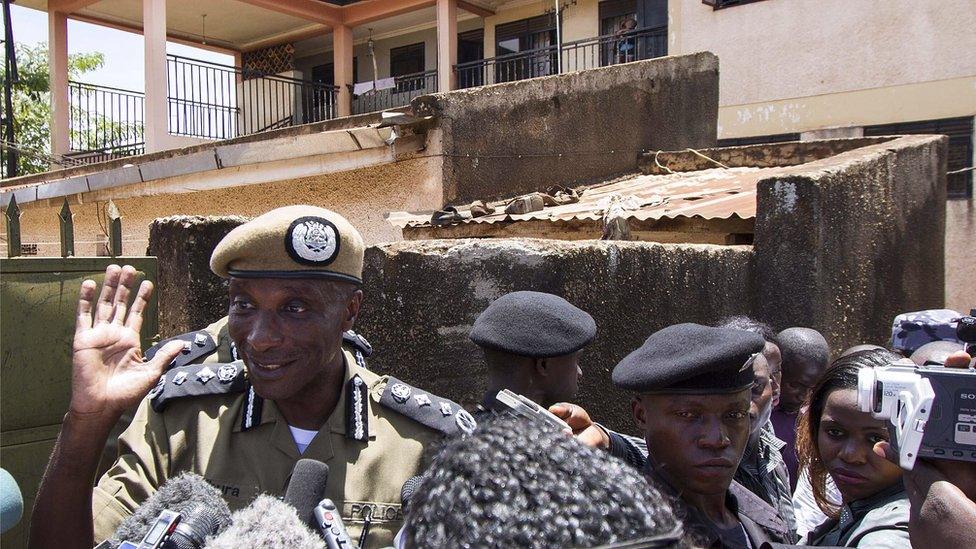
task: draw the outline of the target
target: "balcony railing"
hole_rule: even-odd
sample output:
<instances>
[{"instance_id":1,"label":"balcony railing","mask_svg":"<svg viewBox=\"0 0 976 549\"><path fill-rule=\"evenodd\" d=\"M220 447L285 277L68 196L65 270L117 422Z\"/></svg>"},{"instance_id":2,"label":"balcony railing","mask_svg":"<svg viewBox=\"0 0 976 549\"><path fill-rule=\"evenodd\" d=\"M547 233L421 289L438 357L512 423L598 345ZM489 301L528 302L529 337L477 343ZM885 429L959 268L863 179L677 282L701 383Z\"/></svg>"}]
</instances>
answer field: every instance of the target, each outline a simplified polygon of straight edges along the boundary
<instances>
[{"instance_id":1,"label":"balcony railing","mask_svg":"<svg viewBox=\"0 0 976 549\"><path fill-rule=\"evenodd\" d=\"M408 105L413 98L422 95L437 92L437 70L431 70L394 77L394 87L380 90L373 90L354 97L352 104L352 114L359 114L390 109Z\"/></svg>"},{"instance_id":2,"label":"balcony railing","mask_svg":"<svg viewBox=\"0 0 976 549\"><path fill-rule=\"evenodd\" d=\"M226 139L259 132L335 118L337 87L276 75L245 74L235 67L170 55L168 59L167 89L168 101L168 129L171 134L208 139ZM71 158L83 162L94 162L144 153L145 101L142 92L71 81L69 85L70 111L69 123Z\"/></svg>"},{"instance_id":3,"label":"balcony railing","mask_svg":"<svg viewBox=\"0 0 976 549\"><path fill-rule=\"evenodd\" d=\"M326 84L276 75L268 75L245 72L237 67L170 55L168 61L169 132L173 134L212 139L226 139L287 126L321 121L335 117L336 95L337 88Z\"/></svg>"},{"instance_id":4,"label":"balcony railing","mask_svg":"<svg viewBox=\"0 0 976 549\"><path fill-rule=\"evenodd\" d=\"M69 119L69 141L71 151L93 152L93 160L84 157L85 161L98 161L141 153L144 149L144 95L140 92L71 81L68 85L70 110Z\"/></svg>"},{"instance_id":5,"label":"balcony railing","mask_svg":"<svg viewBox=\"0 0 976 549\"><path fill-rule=\"evenodd\" d=\"M558 55L556 45L459 64L455 66L459 88L463 88L557 74L561 59L563 73L659 57L667 55L667 26L634 30L625 34L613 34L564 43Z\"/></svg>"}]
</instances>

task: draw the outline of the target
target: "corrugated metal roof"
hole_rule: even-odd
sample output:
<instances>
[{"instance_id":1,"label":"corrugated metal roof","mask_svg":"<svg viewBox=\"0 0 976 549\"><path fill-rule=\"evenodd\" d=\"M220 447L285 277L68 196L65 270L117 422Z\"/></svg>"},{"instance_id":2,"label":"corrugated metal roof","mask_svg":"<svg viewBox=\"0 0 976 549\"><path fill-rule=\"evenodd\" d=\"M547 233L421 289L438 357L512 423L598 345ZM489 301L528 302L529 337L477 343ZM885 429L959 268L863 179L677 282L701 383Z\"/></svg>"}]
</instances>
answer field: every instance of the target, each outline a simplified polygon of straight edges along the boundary
<instances>
[{"instance_id":1,"label":"corrugated metal roof","mask_svg":"<svg viewBox=\"0 0 976 549\"><path fill-rule=\"evenodd\" d=\"M512 215L504 213L504 201L493 203L498 213L466 220L460 223L491 223L505 221L536 220L564 221L601 219L611 196L618 195L628 207L629 219L643 220L664 218L697 217L708 219L725 219L735 216L746 220L756 216L756 183L760 180L783 172L785 168L720 168L664 175L634 175L577 189L582 192L578 203L547 207L542 210L525 214ZM431 226L429 213L393 212L388 215L388 221L399 228Z\"/></svg>"}]
</instances>

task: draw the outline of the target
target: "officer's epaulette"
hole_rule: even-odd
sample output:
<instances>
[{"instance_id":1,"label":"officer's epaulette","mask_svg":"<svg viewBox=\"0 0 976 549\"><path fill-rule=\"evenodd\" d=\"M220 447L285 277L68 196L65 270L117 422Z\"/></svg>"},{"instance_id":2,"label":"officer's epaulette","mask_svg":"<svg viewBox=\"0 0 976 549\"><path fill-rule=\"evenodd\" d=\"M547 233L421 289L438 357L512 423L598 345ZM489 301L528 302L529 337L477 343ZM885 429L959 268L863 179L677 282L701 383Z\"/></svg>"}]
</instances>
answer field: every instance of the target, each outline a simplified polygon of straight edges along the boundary
<instances>
[{"instance_id":1,"label":"officer's epaulette","mask_svg":"<svg viewBox=\"0 0 976 549\"><path fill-rule=\"evenodd\" d=\"M151 360L158 350L171 341L182 341L184 346L183 350L173 361L169 366L170 369L185 366L195 361L212 353L217 350L217 345L212 336L207 331L201 330L178 335L164 340L146 350L144 354L147 360Z\"/></svg>"},{"instance_id":2,"label":"officer's epaulette","mask_svg":"<svg viewBox=\"0 0 976 549\"><path fill-rule=\"evenodd\" d=\"M473 416L458 404L448 399L437 396L410 385L392 376L386 376L386 385L379 399L380 404L445 435L470 434L476 428L477 423Z\"/></svg>"},{"instance_id":3,"label":"officer's epaulette","mask_svg":"<svg viewBox=\"0 0 976 549\"><path fill-rule=\"evenodd\" d=\"M231 363L223 364L214 363L206 364L196 364L172 368L161 376L158 383L148 394L153 410L157 412L162 412L169 401L181 398L197 396L243 392L247 385L244 365L240 360Z\"/></svg>"},{"instance_id":4,"label":"officer's epaulette","mask_svg":"<svg viewBox=\"0 0 976 549\"><path fill-rule=\"evenodd\" d=\"M371 356L373 349L369 342L361 335L352 330L349 330L342 333L343 342L353 347L361 352L366 357Z\"/></svg>"}]
</instances>

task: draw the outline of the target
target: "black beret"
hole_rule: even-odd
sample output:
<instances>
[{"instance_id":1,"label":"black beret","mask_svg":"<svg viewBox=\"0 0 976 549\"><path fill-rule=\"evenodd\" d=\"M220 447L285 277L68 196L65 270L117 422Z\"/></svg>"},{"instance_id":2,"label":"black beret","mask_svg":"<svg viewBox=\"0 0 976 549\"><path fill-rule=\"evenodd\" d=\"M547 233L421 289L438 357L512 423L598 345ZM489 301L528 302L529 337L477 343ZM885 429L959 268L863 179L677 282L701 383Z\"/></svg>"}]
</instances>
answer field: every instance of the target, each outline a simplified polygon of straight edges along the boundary
<instances>
[{"instance_id":1,"label":"black beret","mask_svg":"<svg viewBox=\"0 0 976 549\"><path fill-rule=\"evenodd\" d=\"M477 318L469 335L470 339L479 346L516 355L537 358L545 358L571 354L585 347L596 336L596 324L591 316L559 296L534 291L520 291L507 294L494 301Z\"/></svg>"},{"instance_id":2,"label":"black beret","mask_svg":"<svg viewBox=\"0 0 976 549\"><path fill-rule=\"evenodd\" d=\"M641 393L666 392L709 393L730 393L749 387L753 382L752 357L763 350L765 342L760 335L743 330L711 327L686 323L667 327L652 334L642 346L625 357L613 370L612 379L616 387Z\"/></svg>"}]
</instances>

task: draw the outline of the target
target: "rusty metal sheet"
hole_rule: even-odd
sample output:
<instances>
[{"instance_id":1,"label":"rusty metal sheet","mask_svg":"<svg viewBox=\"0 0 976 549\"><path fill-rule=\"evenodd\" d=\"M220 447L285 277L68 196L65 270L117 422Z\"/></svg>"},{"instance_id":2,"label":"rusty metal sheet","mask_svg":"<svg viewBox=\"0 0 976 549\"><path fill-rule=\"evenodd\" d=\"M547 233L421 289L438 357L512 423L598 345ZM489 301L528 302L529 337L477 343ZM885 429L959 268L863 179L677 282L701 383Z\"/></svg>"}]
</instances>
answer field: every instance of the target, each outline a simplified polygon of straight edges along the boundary
<instances>
[{"instance_id":1,"label":"rusty metal sheet","mask_svg":"<svg viewBox=\"0 0 976 549\"><path fill-rule=\"evenodd\" d=\"M726 219L736 216L743 219L753 219L756 214L756 185L759 180L783 173L784 168L743 168L714 169L664 175L649 175L637 174L577 189L582 194L578 203L547 207L540 211L516 215L504 214L504 200L493 204L499 213L463 221L460 223L489 223L525 220L541 220L564 221L600 219L611 196L617 195L630 205L628 218L640 220L686 217L698 217L706 219ZM430 213L392 212L387 217L389 222L400 228L430 226Z\"/></svg>"}]
</instances>

